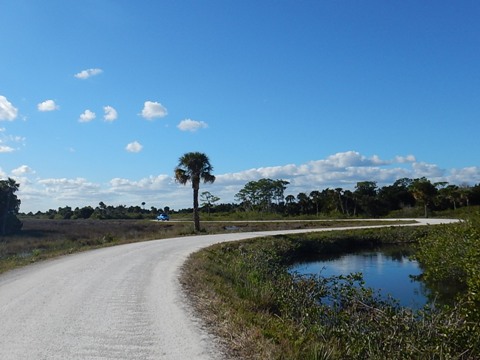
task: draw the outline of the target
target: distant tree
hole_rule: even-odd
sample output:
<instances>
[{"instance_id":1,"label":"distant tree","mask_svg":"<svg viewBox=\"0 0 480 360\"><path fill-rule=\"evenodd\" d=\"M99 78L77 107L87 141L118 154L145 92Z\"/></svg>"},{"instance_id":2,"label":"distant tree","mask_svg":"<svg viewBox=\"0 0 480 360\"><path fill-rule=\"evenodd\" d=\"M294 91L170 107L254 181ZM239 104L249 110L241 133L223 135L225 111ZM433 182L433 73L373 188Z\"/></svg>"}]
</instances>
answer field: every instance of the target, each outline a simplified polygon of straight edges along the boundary
<instances>
[{"instance_id":1,"label":"distant tree","mask_svg":"<svg viewBox=\"0 0 480 360\"><path fill-rule=\"evenodd\" d=\"M193 207L194 231L200 231L200 227L199 206L198 202L200 182L209 183L213 183L216 177L212 174L213 168L209 160L208 156L203 153L197 152L189 152L180 157L178 164L174 171L176 181L185 186L187 182L191 182L193 191Z\"/></svg>"},{"instance_id":2,"label":"distant tree","mask_svg":"<svg viewBox=\"0 0 480 360\"><path fill-rule=\"evenodd\" d=\"M94 211L94 209L90 206L84 206L86 207L79 208L75 208L73 216L73 218L80 219L87 219L91 217Z\"/></svg>"},{"instance_id":3,"label":"distant tree","mask_svg":"<svg viewBox=\"0 0 480 360\"><path fill-rule=\"evenodd\" d=\"M329 188L325 188L327 189L322 190L321 195L322 200L323 210L326 213L331 213L338 212L338 199L335 190Z\"/></svg>"},{"instance_id":4,"label":"distant tree","mask_svg":"<svg viewBox=\"0 0 480 360\"><path fill-rule=\"evenodd\" d=\"M1 235L11 234L17 232L21 230L23 224L17 217L19 210L21 201L17 197L15 193L18 191L20 185L14 180L10 178L6 180L0 180L0 231Z\"/></svg>"},{"instance_id":5,"label":"distant tree","mask_svg":"<svg viewBox=\"0 0 480 360\"><path fill-rule=\"evenodd\" d=\"M285 198L286 203L287 201L287 204L291 204L295 202L295 196L290 194L291 195L287 195Z\"/></svg>"},{"instance_id":6,"label":"distant tree","mask_svg":"<svg viewBox=\"0 0 480 360\"><path fill-rule=\"evenodd\" d=\"M462 195L459 187L455 185L448 185L438 190L438 195L442 201L444 198L449 204L453 205L453 209L455 210L457 209L457 205L461 200L461 195Z\"/></svg>"},{"instance_id":7,"label":"distant tree","mask_svg":"<svg viewBox=\"0 0 480 360\"><path fill-rule=\"evenodd\" d=\"M60 207L58 208L56 218L63 219L71 219L74 213L71 208L72 207L66 206L64 208Z\"/></svg>"},{"instance_id":8,"label":"distant tree","mask_svg":"<svg viewBox=\"0 0 480 360\"><path fill-rule=\"evenodd\" d=\"M337 209L340 209L342 214L345 214L345 212L343 200L343 189L341 188L335 188L335 192L338 204Z\"/></svg>"},{"instance_id":9,"label":"distant tree","mask_svg":"<svg viewBox=\"0 0 480 360\"><path fill-rule=\"evenodd\" d=\"M310 197L312 202L315 206L316 215L318 216L322 198L321 193L320 191L316 190L310 192L309 197Z\"/></svg>"},{"instance_id":10,"label":"distant tree","mask_svg":"<svg viewBox=\"0 0 480 360\"><path fill-rule=\"evenodd\" d=\"M409 190L409 187L413 181L413 180L407 178L403 178L395 181L393 185L385 186L380 189L378 193L378 197L382 202L387 207L389 211L396 210L415 205L415 199L412 194Z\"/></svg>"},{"instance_id":11,"label":"distant tree","mask_svg":"<svg viewBox=\"0 0 480 360\"><path fill-rule=\"evenodd\" d=\"M243 207L247 210L270 211L272 210L272 204L280 205L284 200L284 192L289 182L282 180L275 180L263 178L257 181L249 181L235 196L235 198L242 203Z\"/></svg>"},{"instance_id":12,"label":"distant tree","mask_svg":"<svg viewBox=\"0 0 480 360\"><path fill-rule=\"evenodd\" d=\"M201 206L203 206L207 208L208 215L209 214L210 214L211 207L218 201L221 199L207 191L205 191L200 194Z\"/></svg>"},{"instance_id":13,"label":"distant tree","mask_svg":"<svg viewBox=\"0 0 480 360\"><path fill-rule=\"evenodd\" d=\"M353 193L355 200L356 204L365 215L370 216L377 216L381 214L381 208L379 202L377 198L377 186L376 182L372 181L361 181L363 182L358 182Z\"/></svg>"},{"instance_id":14,"label":"distant tree","mask_svg":"<svg viewBox=\"0 0 480 360\"><path fill-rule=\"evenodd\" d=\"M343 196L345 213L348 217L350 214L350 205L354 203L354 196L352 191L348 190L344 190L343 192Z\"/></svg>"},{"instance_id":15,"label":"distant tree","mask_svg":"<svg viewBox=\"0 0 480 360\"><path fill-rule=\"evenodd\" d=\"M414 179L409 188L416 201L422 204L424 208L424 214L425 218L428 217L428 207L432 204L435 197L437 193L437 189L429 180L424 177L418 179Z\"/></svg>"},{"instance_id":16,"label":"distant tree","mask_svg":"<svg viewBox=\"0 0 480 360\"><path fill-rule=\"evenodd\" d=\"M467 185L461 185L459 188L460 200L462 203L462 205L464 205L468 207L470 204L470 199L474 188Z\"/></svg>"},{"instance_id":17,"label":"distant tree","mask_svg":"<svg viewBox=\"0 0 480 360\"><path fill-rule=\"evenodd\" d=\"M306 194L302 192L297 195L298 204L300 208L301 213L304 214L308 214L309 207L310 203L310 200L307 194Z\"/></svg>"}]
</instances>

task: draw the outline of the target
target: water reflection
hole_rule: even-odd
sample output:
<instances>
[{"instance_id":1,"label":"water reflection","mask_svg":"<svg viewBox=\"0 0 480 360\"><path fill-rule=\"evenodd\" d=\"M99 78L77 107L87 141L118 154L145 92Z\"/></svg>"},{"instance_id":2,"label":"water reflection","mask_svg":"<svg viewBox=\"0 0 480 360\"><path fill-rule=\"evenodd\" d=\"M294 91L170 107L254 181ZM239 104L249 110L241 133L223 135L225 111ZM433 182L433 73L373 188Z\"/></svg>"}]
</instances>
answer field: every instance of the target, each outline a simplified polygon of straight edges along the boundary
<instances>
[{"instance_id":1,"label":"water reflection","mask_svg":"<svg viewBox=\"0 0 480 360\"><path fill-rule=\"evenodd\" d=\"M338 255L328 258L324 257L320 260L313 261L297 264L291 270L303 274L314 274L326 277L342 275L346 275L359 272L363 274L365 285L379 291L385 298L389 295L398 300L401 306L418 309L424 306L428 301L428 291L422 282L416 280L422 272L417 262L408 256L412 253L408 248L385 248Z\"/></svg>"}]
</instances>

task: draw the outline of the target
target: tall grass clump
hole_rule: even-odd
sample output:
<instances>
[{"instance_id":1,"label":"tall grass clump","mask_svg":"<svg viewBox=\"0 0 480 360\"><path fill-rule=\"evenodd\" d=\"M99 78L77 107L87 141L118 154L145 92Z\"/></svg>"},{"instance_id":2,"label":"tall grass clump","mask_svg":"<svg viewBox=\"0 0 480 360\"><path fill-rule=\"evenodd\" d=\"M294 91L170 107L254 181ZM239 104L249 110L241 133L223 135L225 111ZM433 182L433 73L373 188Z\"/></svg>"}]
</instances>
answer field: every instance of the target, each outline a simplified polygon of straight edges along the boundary
<instances>
[{"instance_id":1,"label":"tall grass clump","mask_svg":"<svg viewBox=\"0 0 480 360\"><path fill-rule=\"evenodd\" d=\"M424 270L423 277L425 281L434 291L434 295L446 302L455 290L455 300L465 303L464 310L469 317L473 317L480 321L480 215L459 223L439 226L434 228L418 245L416 257Z\"/></svg>"},{"instance_id":2,"label":"tall grass clump","mask_svg":"<svg viewBox=\"0 0 480 360\"><path fill-rule=\"evenodd\" d=\"M182 282L191 295L197 308L207 321L224 340L230 350L233 358L256 359L478 359L480 355L480 333L476 320L469 318L464 311L464 303L460 302L448 307L429 307L416 311L400 307L394 299L385 299L364 285L361 273L335 277L310 276L288 273L289 265L307 255L341 251L363 246L374 247L383 243L406 243L429 237L430 228L390 228L379 232L372 230L280 236L216 245L192 255L184 268Z\"/></svg>"}]
</instances>

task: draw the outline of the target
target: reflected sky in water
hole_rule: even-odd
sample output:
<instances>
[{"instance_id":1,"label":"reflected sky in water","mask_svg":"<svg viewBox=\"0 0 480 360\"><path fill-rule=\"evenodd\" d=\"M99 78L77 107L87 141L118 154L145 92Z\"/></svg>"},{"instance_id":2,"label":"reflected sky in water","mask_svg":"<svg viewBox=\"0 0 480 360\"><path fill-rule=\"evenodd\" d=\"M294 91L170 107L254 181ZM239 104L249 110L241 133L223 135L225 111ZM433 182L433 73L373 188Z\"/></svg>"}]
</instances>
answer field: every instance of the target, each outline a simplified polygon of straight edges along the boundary
<instances>
[{"instance_id":1,"label":"reflected sky in water","mask_svg":"<svg viewBox=\"0 0 480 360\"><path fill-rule=\"evenodd\" d=\"M421 270L417 262L408 258L407 256L392 256L380 251L369 251L351 254L346 254L331 260L316 261L295 265L292 270L304 274L319 274L325 277L344 275L361 272L365 281L365 285L381 292L382 296L390 295L399 301L400 305L413 308L421 308L427 303L426 290L424 284L418 281L414 281L411 276L421 275Z\"/></svg>"}]
</instances>

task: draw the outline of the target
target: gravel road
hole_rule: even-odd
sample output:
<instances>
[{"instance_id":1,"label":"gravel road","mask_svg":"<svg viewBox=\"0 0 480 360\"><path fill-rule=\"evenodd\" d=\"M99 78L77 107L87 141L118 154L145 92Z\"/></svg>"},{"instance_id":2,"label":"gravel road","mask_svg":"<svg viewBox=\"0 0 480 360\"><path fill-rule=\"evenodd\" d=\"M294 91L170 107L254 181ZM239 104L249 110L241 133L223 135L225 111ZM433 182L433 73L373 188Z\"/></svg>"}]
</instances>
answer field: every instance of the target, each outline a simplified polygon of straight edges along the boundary
<instances>
[{"instance_id":1,"label":"gravel road","mask_svg":"<svg viewBox=\"0 0 480 360\"><path fill-rule=\"evenodd\" d=\"M206 235L158 240L124 245L81 253L39 263L0 275L0 360L79 359L166 359L170 360L203 359L221 359L222 355L216 341L195 317L186 302L178 281L179 269L189 254L213 243L284 233L312 232L312 229L302 230ZM433 224L452 221L429 219L423 222Z\"/></svg>"}]
</instances>

